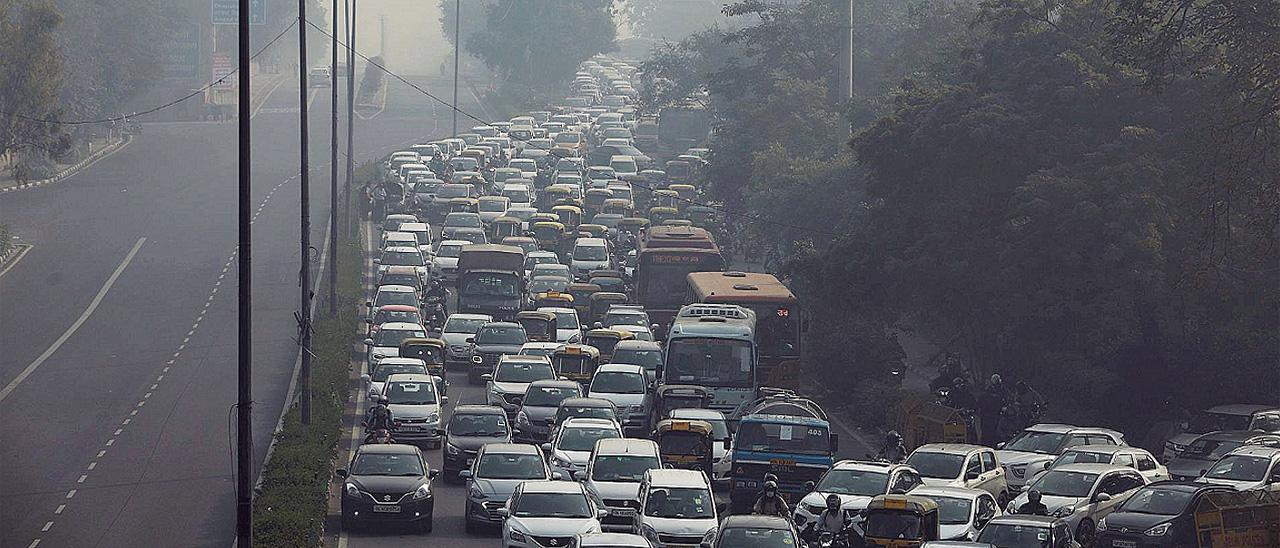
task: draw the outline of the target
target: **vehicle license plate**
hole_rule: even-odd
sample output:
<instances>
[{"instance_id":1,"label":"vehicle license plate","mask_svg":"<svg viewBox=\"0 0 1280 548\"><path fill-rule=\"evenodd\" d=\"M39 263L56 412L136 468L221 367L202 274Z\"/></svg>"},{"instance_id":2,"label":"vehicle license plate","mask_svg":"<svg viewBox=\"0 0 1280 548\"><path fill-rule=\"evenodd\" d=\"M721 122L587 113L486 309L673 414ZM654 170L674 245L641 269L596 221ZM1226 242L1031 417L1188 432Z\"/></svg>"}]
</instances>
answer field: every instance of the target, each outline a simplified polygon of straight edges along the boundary
<instances>
[{"instance_id":1,"label":"vehicle license plate","mask_svg":"<svg viewBox=\"0 0 1280 548\"><path fill-rule=\"evenodd\" d=\"M630 517L636 515L636 510L629 508L620 508L611 510L611 513L616 516L623 517Z\"/></svg>"},{"instance_id":2,"label":"vehicle license plate","mask_svg":"<svg viewBox=\"0 0 1280 548\"><path fill-rule=\"evenodd\" d=\"M1111 545L1115 548L1137 548L1137 542L1129 540L1113 540Z\"/></svg>"},{"instance_id":3,"label":"vehicle license plate","mask_svg":"<svg viewBox=\"0 0 1280 548\"><path fill-rule=\"evenodd\" d=\"M376 513L400 513L400 505L374 505L373 510Z\"/></svg>"}]
</instances>

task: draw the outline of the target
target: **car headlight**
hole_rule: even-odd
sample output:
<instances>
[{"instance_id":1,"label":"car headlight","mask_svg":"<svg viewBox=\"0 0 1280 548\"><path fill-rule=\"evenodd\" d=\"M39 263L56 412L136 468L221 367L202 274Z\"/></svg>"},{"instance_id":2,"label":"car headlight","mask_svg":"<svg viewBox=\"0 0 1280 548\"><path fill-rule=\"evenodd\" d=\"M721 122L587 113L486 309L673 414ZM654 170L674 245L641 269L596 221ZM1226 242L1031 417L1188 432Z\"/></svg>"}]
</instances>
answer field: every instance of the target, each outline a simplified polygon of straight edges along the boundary
<instances>
[{"instance_id":1,"label":"car headlight","mask_svg":"<svg viewBox=\"0 0 1280 548\"><path fill-rule=\"evenodd\" d=\"M1170 529L1172 524L1171 522L1167 522L1155 526L1145 531L1143 535L1155 537L1167 535Z\"/></svg>"},{"instance_id":2,"label":"car headlight","mask_svg":"<svg viewBox=\"0 0 1280 548\"><path fill-rule=\"evenodd\" d=\"M552 461L552 465L557 467L564 468L568 468L572 466L572 462L566 459L562 459L558 456L553 456Z\"/></svg>"},{"instance_id":3,"label":"car headlight","mask_svg":"<svg viewBox=\"0 0 1280 548\"><path fill-rule=\"evenodd\" d=\"M472 498L483 500L487 498L486 494L473 484L469 490L469 496Z\"/></svg>"},{"instance_id":4,"label":"car headlight","mask_svg":"<svg viewBox=\"0 0 1280 548\"><path fill-rule=\"evenodd\" d=\"M347 496L352 497L360 497L361 493L359 489L355 484L351 483L346 483L345 488L345 492Z\"/></svg>"},{"instance_id":5,"label":"car headlight","mask_svg":"<svg viewBox=\"0 0 1280 548\"><path fill-rule=\"evenodd\" d=\"M455 446L451 444L445 444L445 450L448 455L455 456L460 454L460 449Z\"/></svg>"},{"instance_id":6,"label":"car headlight","mask_svg":"<svg viewBox=\"0 0 1280 548\"><path fill-rule=\"evenodd\" d=\"M531 425L527 415L522 409L517 415L516 420L517 424L526 426Z\"/></svg>"},{"instance_id":7,"label":"car headlight","mask_svg":"<svg viewBox=\"0 0 1280 548\"><path fill-rule=\"evenodd\" d=\"M523 543L527 541L525 534L513 528L510 531L510 537L511 541L515 542L519 542Z\"/></svg>"},{"instance_id":8,"label":"car headlight","mask_svg":"<svg viewBox=\"0 0 1280 548\"><path fill-rule=\"evenodd\" d=\"M1100 532L1107 530L1106 517L1100 519L1097 523L1096 528L1097 531Z\"/></svg>"},{"instance_id":9,"label":"car headlight","mask_svg":"<svg viewBox=\"0 0 1280 548\"><path fill-rule=\"evenodd\" d=\"M1076 507L1068 505L1060 508L1053 512L1053 516L1064 518L1069 516L1073 514Z\"/></svg>"},{"instance_id":10,"label":"car headlight","mask_svg":"<svg viewBox=\"0 0 1280 548\"><path fill-rule=\"evenodd\" d=\"M439 423L440 417L439 412L433 412L427 416L426 421L428 423Z\"/></svg>"},{"instance_id":11,"label":"car headlight","mask_svg":"<svg viewBox=\"0 0 1280 548\"><path fill-rule=\"evenodd\" d=\"M415 491L413 497L415 500L419 499L423 499L427 498L431 496L430 483L419 486Z\"/></svg>"}]
</instances>

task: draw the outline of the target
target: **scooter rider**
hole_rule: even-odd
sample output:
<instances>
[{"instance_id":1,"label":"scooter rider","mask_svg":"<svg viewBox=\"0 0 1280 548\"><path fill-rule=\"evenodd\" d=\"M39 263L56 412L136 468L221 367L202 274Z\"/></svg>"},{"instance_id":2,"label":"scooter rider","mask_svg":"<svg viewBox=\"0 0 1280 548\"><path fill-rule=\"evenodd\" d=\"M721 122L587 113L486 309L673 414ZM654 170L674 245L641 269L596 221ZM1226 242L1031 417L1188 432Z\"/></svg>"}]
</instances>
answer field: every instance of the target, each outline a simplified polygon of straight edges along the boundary
<instances>
[{"instance_id":1,"label":"scooter rider","mask_svg":"<svg viewBox=\"0 0 1280 548\"><path fill-rule=\"evenodd\" d=\"M778 492L778 487L775 481L765 481L764 490L753 506L752 513L762 515L773 515L781 517L785 519L791 519L791 510L787 502L782 498Z\"/></svg>"},{"instance_id":2,"label":"scooter rider","mask_svg":"<svg viewBox=\"0 0 1280 548\"><path fill-rule=\"evenodd\" d=\"M441 314L447 316L447 291L442 282L437 278L433 278L430 283L424 300L429 303L433 301L433 299L438 301Z\"/></svg>"},{"instance_id":3,"label":"scooter rider","mask_svg":"<svg viewBox=\"0 0 1280 548\"><path fill-rule=\"evenodd\" d=\"M386 398L380 398L375 406L370 409L365 421L366 435L366 440L372 439L379 430L391 431L394 421L391 410L388 407Z\"/></svg>"},{"instance_id":4,"label":"scooter rider","mask_svg":"<svg viewBox=\"0 0 1280 548\"><path fill-rule=\"evenodd\" d=\"M891 430L886 437L886 442L879 452L878 457L892 463L901 463L905 461L907 455L902 436L895 430Z\"/></svg>"}]
</instances>

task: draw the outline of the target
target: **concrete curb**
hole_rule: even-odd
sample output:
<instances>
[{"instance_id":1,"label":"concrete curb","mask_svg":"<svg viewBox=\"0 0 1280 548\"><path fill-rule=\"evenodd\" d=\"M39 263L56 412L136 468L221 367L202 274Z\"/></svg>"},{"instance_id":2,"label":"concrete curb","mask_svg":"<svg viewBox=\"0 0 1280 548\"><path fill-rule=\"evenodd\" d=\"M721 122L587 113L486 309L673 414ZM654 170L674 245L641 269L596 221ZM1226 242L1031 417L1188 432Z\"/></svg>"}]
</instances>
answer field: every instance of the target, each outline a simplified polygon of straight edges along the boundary
<instances>
[{"instance_id":1,"label":"concrete curb","mask_svg":"<svg viewBox=\"0 0 1280 548\"><path fill-rule=\"evenodd\" d=\"M0 193L15 191L44 186L55 183L74 175L99 160L122 149L134 140L131 135L125 135L122 139L90 155L83 160L75 164L47 179L20 184L0 189Z\"/></svg>"}]
</instances>

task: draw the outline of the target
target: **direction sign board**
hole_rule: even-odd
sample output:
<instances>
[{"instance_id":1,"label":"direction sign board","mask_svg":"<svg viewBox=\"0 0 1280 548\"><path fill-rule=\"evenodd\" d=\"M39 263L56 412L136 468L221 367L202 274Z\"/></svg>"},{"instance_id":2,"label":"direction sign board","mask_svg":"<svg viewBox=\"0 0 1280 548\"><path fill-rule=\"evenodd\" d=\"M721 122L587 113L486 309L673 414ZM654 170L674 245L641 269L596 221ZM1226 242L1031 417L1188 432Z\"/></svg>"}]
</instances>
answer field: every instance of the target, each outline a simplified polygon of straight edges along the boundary
<instances>
[{"instance_id":1,"label":"direction sign board","mask_svg":"<svg viewBox=\"0 0 1280 548\"><path fill-rule=\"evenodd\" d=\"M212 20L213 25L237 25L239 14L239 0L211 0ZM254 25L264 25L266 21L266 10L265 6L266 0L250 0L250 7L249 24Z\"/></svg>"},{"instance_id":2,"label":"direction sign board","mask_svg":"<svg viewBox=\"0 0 1280 548\"><path fill-rule=\"evenodd\" d=\"M159 68L161 76L167 78L193 78L197 76L200 57L200 24L180 24L174 27L170 36L161 42Z\"/></svg>"}]
</instances>

